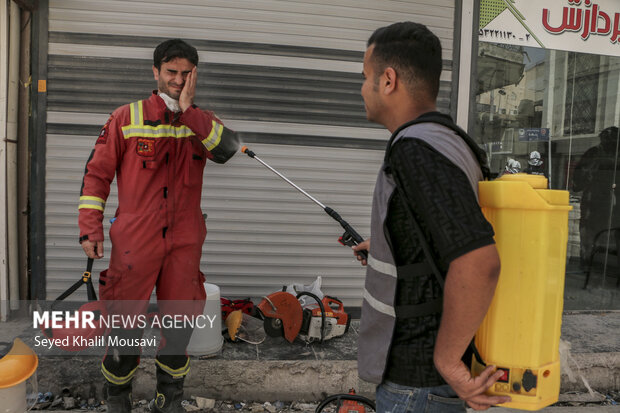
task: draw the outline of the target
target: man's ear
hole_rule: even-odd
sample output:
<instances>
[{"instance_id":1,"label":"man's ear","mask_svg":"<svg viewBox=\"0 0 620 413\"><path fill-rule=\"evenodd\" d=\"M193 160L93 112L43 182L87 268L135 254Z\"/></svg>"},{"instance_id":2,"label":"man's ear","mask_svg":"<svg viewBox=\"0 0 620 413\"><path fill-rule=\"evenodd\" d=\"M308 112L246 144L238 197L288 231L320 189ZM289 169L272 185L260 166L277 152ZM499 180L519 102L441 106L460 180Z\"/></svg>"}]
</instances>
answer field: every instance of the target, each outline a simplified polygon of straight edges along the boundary
<instances>
[{"instance_id":1,"label":"man's ear","mask_svg":"<svg viewBox=\"0 0 620 413\"><path fill-rule=\"evenodd\" d=\"M397 76L396 71L391 67L387 67L384 71L382 78L382 82L381 86L382 88L382 92L387 95L392 93L396 90Z\"/></svg>"},{"instance_id":2,"label":"man's ear","mask_svg":"<svg viewBox=\"0 0 620 413\"><path fill-rule=\"evenodd\" d=\"M159 69L157 69L154 65L152 66L154 77L155 80L159 80Z\"/></svg>"}]
</instances>

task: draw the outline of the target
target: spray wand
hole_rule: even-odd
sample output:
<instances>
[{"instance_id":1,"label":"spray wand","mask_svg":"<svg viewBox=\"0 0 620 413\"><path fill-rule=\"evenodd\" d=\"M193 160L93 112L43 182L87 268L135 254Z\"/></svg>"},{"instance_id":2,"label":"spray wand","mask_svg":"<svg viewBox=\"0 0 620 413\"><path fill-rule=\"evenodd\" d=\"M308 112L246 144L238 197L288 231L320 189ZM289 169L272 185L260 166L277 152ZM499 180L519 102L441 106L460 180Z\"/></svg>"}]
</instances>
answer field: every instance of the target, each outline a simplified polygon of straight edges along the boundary
<instances>
[{"instance_id":1,"label":"spray wand","mask_svg":"<svg viewBox=\"0 0 620 413\"><path fill-rule=\"evenodd\" d=\"M352 247L352 246L357 245L364 241L364 240L339 214L330 207L326 206L302 189L279 172L263 161L252 151L247 146L243 146L240 151L259 162L292 186L312 201L321 207L326 213L340 224L345 231L338 241L343 245ZM368 254L366 250L358 251L358 253L366 259L368 258Z\"/></svg>"}]
</instances>

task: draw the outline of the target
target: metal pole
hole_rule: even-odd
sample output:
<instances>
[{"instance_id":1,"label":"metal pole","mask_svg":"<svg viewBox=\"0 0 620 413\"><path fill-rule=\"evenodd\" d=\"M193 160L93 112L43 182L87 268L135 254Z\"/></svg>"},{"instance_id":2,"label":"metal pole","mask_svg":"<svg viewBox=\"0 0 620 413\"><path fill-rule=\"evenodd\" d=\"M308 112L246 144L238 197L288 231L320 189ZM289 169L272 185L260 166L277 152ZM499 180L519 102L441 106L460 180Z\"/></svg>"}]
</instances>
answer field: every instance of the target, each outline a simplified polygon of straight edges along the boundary
<instances>
[{"instance_id":1,"label":"metal pole","mask_svg":"<svg viewBox=\"0 0 620 413\"><path fill-rule=\"evenodd\" d=\"M9 63L7 97L8 101L7 112L7 188L7 226L8 250L9 292L10 310L19 310L19 259L18 214L17 175L18 115L20 40L20 10L15 1L11 1L9 5Z\"/></svg>"},{"instance_id":2,"label":"metal pole","mask_svg":"<svg viewBox=\"0 0 620 413\"><path fill-rule=\"evenodd\" d=\"M7 144L6 140L7 122L6 117L7 111L8 81L8 55L9 43L8 39L9 17L8 1L4 0L0 0L0 321L7 321L9 310L9 290L8 263L7 226L6 204L7 200L6 175L6 150Z\"/></svg>"},{"instance_id":3,"label":"metal pole","mask_svg":"<svg viewBox=\"0 0 620 413\"><path fill-rule=\"evenodd\" d=\"M288 183L292 186L311 200L324 209L327 207L323 204L298 186L283 175L263 161L259 157L254 155L255 156L251 156L270 170Z\"/></svg>"},{"instance_id":4,"label":"metal pole","mask_svg":"<svg viewBox=\"0 0 620 413\"><path fill-rule=\"evenodd\" d=\"M331 208L326 206L310 195L283 175L256 156L255 153L245 146L243 146L240 151L246 154L250 157L255 159L270 170L318 205L331 217L335 220L343 227L345 231L343 235L339 240L344 246L351 246L358 245L365 241L336 211ZM368 252L364 250L356 252L366 259L368 258Z\"/></svg>"}]
</instances>

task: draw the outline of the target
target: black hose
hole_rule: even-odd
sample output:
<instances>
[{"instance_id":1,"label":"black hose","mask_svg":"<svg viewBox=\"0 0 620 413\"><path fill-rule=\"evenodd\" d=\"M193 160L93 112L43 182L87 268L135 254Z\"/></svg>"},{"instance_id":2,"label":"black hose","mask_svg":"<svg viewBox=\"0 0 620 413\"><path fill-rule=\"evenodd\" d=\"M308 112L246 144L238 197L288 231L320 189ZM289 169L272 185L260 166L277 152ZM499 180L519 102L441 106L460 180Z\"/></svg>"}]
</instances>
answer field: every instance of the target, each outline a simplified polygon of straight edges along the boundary
<instances>
[{"instance_id":1,"label":"black hose","mask_svg":"<svg viewBox=\"0 0 620 413\"><path fill-rule=\"evenodd\" d=\"M296 298L299 299L299 297L306 295L309 296L314 299L318 304L321 311L321 337L320 342L322 343L324 339L324 330L326 321L325 314L325 310L323 305L320 299L314 294L310 292L308 292L302 291L296 295Z\"/></svg>"},{"instance_id":2,"label":"black hose","mask_svg":"<svg viewBox=\"0 0 620 413\"><path fill-rule=\"evenodd\" d=\"M360 402L367 405L371 408L376 411L375 403L371 400L362 396L351 394L337 394L328 397L319 404L316 409L314 413L321 413L322 411L327 405L336 400L338 401L338 405L340 406L340 400L350 400Z\"/></svg>"}]
</instances>

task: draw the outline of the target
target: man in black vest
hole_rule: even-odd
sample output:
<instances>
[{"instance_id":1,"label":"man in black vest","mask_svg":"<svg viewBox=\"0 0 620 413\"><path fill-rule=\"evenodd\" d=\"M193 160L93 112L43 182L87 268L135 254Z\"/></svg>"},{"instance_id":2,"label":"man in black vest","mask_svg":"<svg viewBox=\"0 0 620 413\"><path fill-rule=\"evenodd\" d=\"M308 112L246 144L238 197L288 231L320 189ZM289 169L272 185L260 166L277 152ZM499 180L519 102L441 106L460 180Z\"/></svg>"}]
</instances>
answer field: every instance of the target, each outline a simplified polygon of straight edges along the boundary
<instances>
[{"instance_id":1,"label":"man in black vest","mask_svg":"<svg viewBox=\"0 0 620 413\"><path fill-rule=\"evenodd\" d=\"M477 184L488 172L485 154L448 116L437 113L436 100L439 89L442 58L440 40L422 24L403 22L379 29L370 37L364 59L362 95L369 120L384 125L392 134L375 189L371 226L371 238L355 247L354 251L369 250L368 260L358 257L367 268L359 342L358 369L361 378L377 383L377 411L422 412L430 411L465 412L465 403L478 410L509 401L510 397L490 397L483 393L503 375L491 365L475 379L462 359L491 302L499 275L500 262L493 238L493 229L483 216L477 201Z\"/></svg>"}]
</instances>

